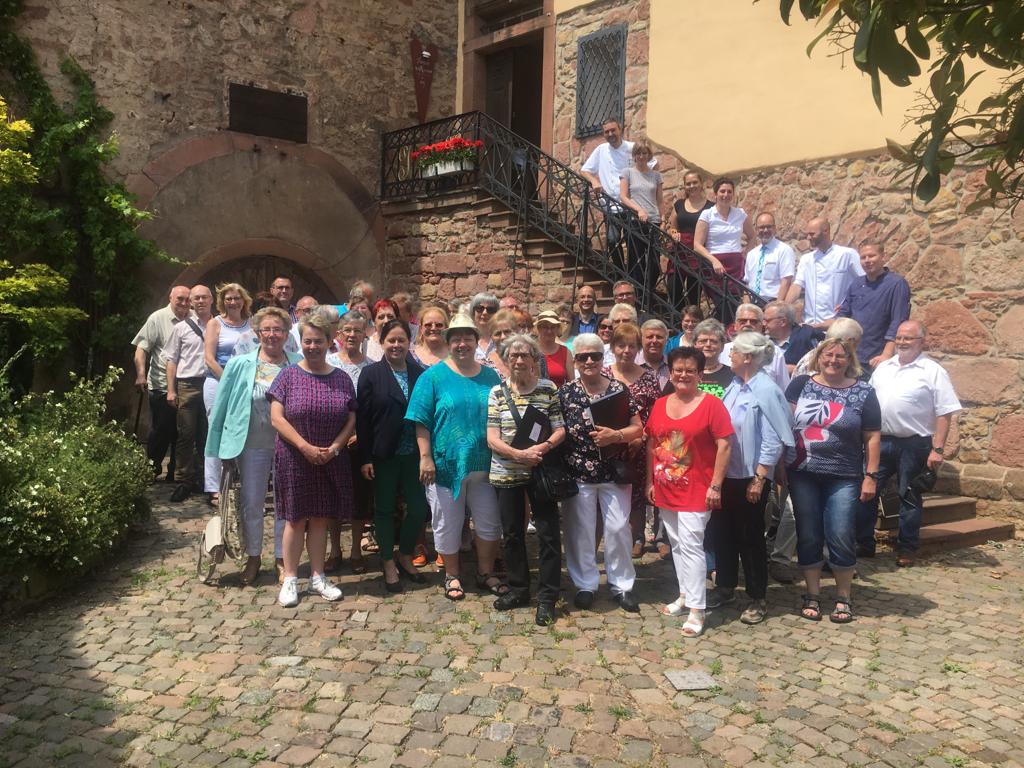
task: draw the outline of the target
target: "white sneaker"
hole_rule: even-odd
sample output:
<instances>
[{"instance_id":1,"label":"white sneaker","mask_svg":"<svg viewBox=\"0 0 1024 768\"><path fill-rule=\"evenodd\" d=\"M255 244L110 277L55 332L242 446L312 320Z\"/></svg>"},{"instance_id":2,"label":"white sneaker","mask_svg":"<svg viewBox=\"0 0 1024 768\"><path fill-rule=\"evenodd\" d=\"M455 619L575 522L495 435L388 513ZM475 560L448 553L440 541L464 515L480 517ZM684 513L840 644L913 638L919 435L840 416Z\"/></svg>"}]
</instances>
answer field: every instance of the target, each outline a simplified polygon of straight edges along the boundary
<instances>
[{"instance_id":1,"label":"white sneaker","mask_svg":"<svg viewBox=\"0 0 1024 768\"><path fill-rule=\"evenodd\" d=\"M297 589L297 577L285 577L282 584L278 599L279 604L283 607L293 607L298 605L299 601Z\"/></svg>"},{"instance_id":2,"label":"white sneaker","mask_svg":"<svg viewBox=\"0 0 1024 768\"><path fill-rule=\"evenodd\" d=\"M343 594L342 590L328 581L323 574L313 576L310 580L309 585L311 590L317 593L324 599L328 601L336 601L342 598Z\"/></svg>"}]
</instances>

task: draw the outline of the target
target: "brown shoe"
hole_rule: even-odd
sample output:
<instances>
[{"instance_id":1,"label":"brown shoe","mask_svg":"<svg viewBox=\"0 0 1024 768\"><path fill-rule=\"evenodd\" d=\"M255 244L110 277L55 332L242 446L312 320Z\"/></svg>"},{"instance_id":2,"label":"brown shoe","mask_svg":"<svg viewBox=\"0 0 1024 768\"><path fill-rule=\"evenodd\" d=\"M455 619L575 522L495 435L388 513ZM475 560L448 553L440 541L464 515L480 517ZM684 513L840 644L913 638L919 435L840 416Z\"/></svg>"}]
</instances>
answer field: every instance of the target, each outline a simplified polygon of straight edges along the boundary
<instances>
[{"instance_id":1,"label":"brown shoe","mask_svg":"<svg viewBox=\"0 0 1024 768\"><path fill-rule=\"evenodd\" d=\"M249 556L247 560L241 575L241 583L246 586L250 585L256 580L261 568L261 558L258 556Z\"/></svg>"},{"instance_id":2,"label":"brown shoe","mask_svg":"<svg viewBox=\"0 0 1024 768\"><path fill-rule=\"evenodd\" d=\"M277 558L275 561L275 568L276 568L278 584L281 585L284 583L284 568L283 559Z\"/></svg>"},{"instance_id":3,"label":"brown shoe","mask_svg":"<svg viewBox=\"0 0 1024 768\"><path fill-rule=\"evenodd\" d=\"M634 542L631 555L633 559L637 559L642 557L643 553L643 549L644 545L642 540L638 540Z\"/></svg>"}]
</instances>

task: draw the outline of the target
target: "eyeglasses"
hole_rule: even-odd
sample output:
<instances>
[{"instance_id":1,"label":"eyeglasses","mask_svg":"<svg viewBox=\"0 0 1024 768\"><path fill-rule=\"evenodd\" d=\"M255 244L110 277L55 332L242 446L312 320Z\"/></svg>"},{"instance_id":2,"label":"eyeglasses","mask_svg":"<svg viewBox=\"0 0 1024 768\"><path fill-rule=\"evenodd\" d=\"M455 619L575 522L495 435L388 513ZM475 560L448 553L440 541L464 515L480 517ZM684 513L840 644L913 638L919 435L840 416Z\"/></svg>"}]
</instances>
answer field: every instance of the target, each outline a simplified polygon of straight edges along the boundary
<instances>
[{"instance_id":1,"label":"eyeglasses","mask_svg":"<svg viewBox=\"0 0 1024 768\"><path fill-rule=\"evenodd\" d=\"M604 330L612 330L613 328L612 324L608 323L602 323L599 325L599 329Z\"/></svg>"},{"instance_id":2,"label":"eyeglasses","mask_svg":"<svg viewBox=\"0 0 1024 768\"><path fill-rule=\"evenodd\" d=\"M894 340L897 342L911 342L919 340L925 338L922 336L914 336L910 337L906 336L896 336Z\"/></svg>"},{"instance_id":3,"label":"eyeglasses","mask_svg":"<svg viewBox=\"0 0 1024 768\"><path fill-rule=\"evenodd\" d=\"M604 356L602 352L580 352L575 355L575 359L581 362L596 362L602 360Z\"/></svg>"},{"instance_id":4,"label":"eyeglasses","mask_svg":"<svg viewBox=\"0 0 1024 768\"><path fill-rule=\"evenodd\" d=\"M509 352L506 356L510 359L532 359L532 354L528 352Z\"/></svg>"},{"instance_id":5,"label":"eyeglasses","mask_svg":"<svg viewBox=\"0 0 1024 768\"><path fill-rule=\"evenodd\" d=\"M286 335L287 332L282 328L263 328L258 330L258 334L265 336L281 336Z\"/></svg>"},{"instance_id":6,"label":"eyeglasses","mask_svg":"<svg viewBox=\"0 0 1024 768\"><path fill-rule=\"evenodd\" d=\"M630 291L628 292L612 294L616 300L623 299L630 299L635 297L634 292Z\"/></svg>"},{"instance_id":7,"label":"eyeglasses","mask_svg":"<svg viewBox=\"0 0 1024 768\"><path fill-rule=\"evenodd\" d=\"M492 314L497 312L499 308L495 305L478 305L473 311L477 313L484 312L492 313Z\"/></svg>"}]
</instances>

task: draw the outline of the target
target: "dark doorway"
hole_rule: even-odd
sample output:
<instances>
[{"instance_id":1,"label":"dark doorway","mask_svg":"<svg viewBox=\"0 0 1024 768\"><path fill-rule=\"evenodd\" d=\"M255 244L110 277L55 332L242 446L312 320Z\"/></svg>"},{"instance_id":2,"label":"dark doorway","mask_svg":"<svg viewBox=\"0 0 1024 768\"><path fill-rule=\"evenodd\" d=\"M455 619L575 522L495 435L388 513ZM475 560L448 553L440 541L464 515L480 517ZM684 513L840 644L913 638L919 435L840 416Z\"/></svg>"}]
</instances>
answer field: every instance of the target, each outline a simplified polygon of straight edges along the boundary
<instances>
[{"instance_id":1,"label":"dark doorway","mask_svg":"<svg viewBox=\"0 0 1024 768\"><path fill-rule=\"evenodd\" d=\"M533 144L539 145L541 137L541 111L543 60L542 36L538 35L508 48L504 48L486 56L486 93L485 112Z\"/></svg>"},{"instance_id":2,"label":"dark doorway","mask_svg":"<svg viewBox=\"0 0 1024 768\"><path fill-rule=\"evenodd\" d=\"M275 278L279 276L289 277L292 281L294 289L293 301L297 301L301 296L311 295L321 303L338 303L338 297L331 291L314 271L296 264L290 260L268 255L254 255L247 257L233 260L220 264L204 274L197 282L206 284L215 290L217 285L233 282L237 282L248 290L254 298L260 291L267 291Z\"/></svg>"}]
</instances>

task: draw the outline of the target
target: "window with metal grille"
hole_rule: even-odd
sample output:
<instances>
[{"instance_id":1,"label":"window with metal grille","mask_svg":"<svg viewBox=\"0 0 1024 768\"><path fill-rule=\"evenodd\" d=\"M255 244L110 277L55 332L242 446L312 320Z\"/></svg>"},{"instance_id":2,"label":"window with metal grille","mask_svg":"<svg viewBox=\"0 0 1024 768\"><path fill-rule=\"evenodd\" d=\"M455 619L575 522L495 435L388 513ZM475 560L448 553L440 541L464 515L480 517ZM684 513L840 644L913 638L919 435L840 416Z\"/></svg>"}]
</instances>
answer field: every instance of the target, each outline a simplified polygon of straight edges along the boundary
<instances>
[{"instance_id":1,"label":"window with metal grille","mask_svg":"<svg viewBox=\"0 0 1024 768\"><path fill-rule=\"evenodd\" d=\"M576 134L579 138L601 133L601 124L604 119L615 118L622 124L624 117L624 98L627 26L623 24L595 32L579 39L577 49Z\"/></svg>"}]
</instances>

